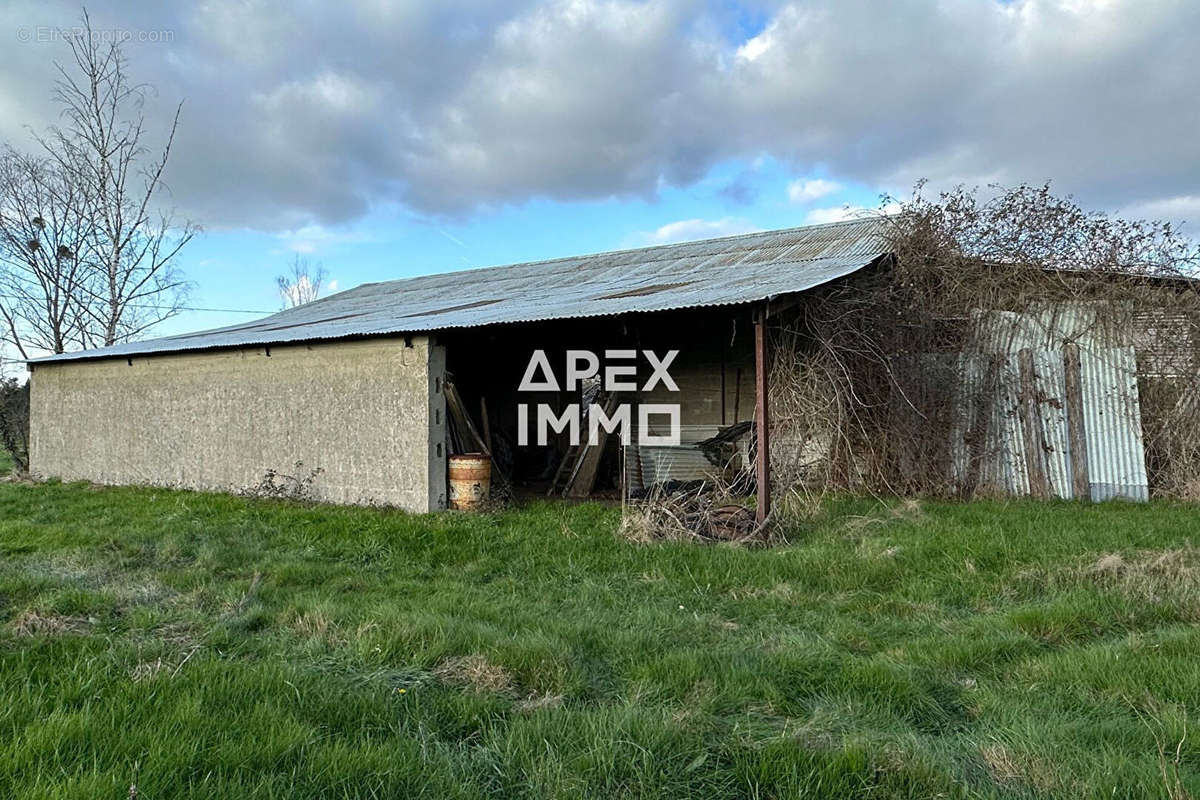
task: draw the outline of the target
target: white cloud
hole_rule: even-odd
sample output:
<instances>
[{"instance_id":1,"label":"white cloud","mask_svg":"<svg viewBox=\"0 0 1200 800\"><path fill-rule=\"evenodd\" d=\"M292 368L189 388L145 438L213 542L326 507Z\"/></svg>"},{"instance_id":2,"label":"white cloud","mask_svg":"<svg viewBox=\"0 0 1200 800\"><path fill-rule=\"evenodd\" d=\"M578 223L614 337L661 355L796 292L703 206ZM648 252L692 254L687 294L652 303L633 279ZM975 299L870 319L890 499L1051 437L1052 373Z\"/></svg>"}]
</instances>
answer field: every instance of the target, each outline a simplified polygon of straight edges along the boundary
<instances>
[{"instance_id":1,"label":"white cloud","mask_svg":"<svg viewBox=\"0 0 1200 800\"><path fill-rule=\"evenodd\" d=\"M764 54L771 47L771 41L770 37L764 34L751 38L738 48L736 52L736 57L749 61L754 61Z\"/></svg>"},{"instance_id":2,"label":"white cloud","mask_svg":"<svg viewBox=\"0 0 1200 800\"><path fill-rule=\"evenodd\" d=\"M804 219L805 224L823 224L853 219L867 212L864 207L844 205L834 207L816 208L809 210Z\"/></svg>"},{"instance_id":3,"label":"white cloud","mask_svg":"<svg viewBox=\"0 0 1200 800\"><path fill-rule=\"evenodd\" d=\"M798 179L788 184L788 192L789 200L793 203L801 204L813 201L839 191L843 188L841 184L834 181L819 178L817 179Z\"/></svg>"},{"instance_id":4,"label":"white cloud","mask_svg":"<svg viewBox=\"0 0 1200 800\"><path fill-rule=\"evenodd\" d=\"M869 208L862 206L845 204L841 206L818 208L811 209L805 216L804 220L805 224L823 224L863 218L877 213L894 214L901 210L900 204L895 202L885 204L881 207Z\"/></svg>"},{"instance_id":5,"label":"white cloud","mask_svg":"<svg viewBox=\"0 0 1200 800\"><path fill-rule=\"evenodd\" d=\"M319 113L331 115L358 115L370 112L378 100L378 88L365 83L353 76L330 71L325 71L311 78L287 82L265 95L256 95L251 99L273 115L288 111L294 111L299 107L310 107Z\"/></svg>"},{"instance_id":6,"label":"white cloud","mask_svg":"<svg viewBox=\"0 0 1200 800\"><path fill-rule=\"evenodd\" d=\"M751 39L730 43L718 12L699 13L689 0L546 0L306 4L282 16L272 4L214 0L200 4L143 3L134 14L119 0L93 0L87 5L97 29L172 30L171 44L130 44L130 73L158 87L146 108L155 130L180 98L187 101L167 177L175 204L205 225L281 230L346 223L383 204L400 204L421 214L454 215L540 198L565 201L653 196L664 187L691 185L720 163L766 155L800 174L818 171L843 181L904 191L920 176L935 184L1053 179L1088 205L1119 208L1194 198L1200 178L1200 104L1184 101L1195 94L1193 59L1200 4L1189 0L1031 0L959 2L828 0L763 5L767 25ZM0 138L26 143L24 127L56 121L48 81L63 49L51 43L11 43L0 50ZM15 0L0 6L0 30L75 24L77 0Z\"/></svg>"},{"instance_id":7,"label":"white cloud","mask_svg":"<svg viewBox=\"0 0 1200 800\"><path fill-rule=\"evenodd\" d=\"M668 223L645 235L646 243L662 244L733 235L758 231L763 229L746 220L732 217L710 220L695 218Z\"/></svg>"},{"instance_id":8,"label":"white cloud","mask_svg":"<svg viewBox=\"0 0 1200 800\"><path fill-rule=\"evenodd\" d=\"M1121 215L1129 218L1166 221L1186 225L1186 230L1192 235L1200 234L1200 195L1181 195L1173 197L1159 199L1128 206L1120 211Z\"/></svg>"},{"instance_id":9,"label":"white cloud","mask_svg":"<svg viewBox=\"0 0 1200 800\"><path fill-rule=\"evenodd\" d=\"M297 229L284 231L276 235L286 251L302 254L310 254L329 249L339 244L371 242L372 237L362 231L333 229L320 225L308 225Z\"/></svg>"}]
</instances>

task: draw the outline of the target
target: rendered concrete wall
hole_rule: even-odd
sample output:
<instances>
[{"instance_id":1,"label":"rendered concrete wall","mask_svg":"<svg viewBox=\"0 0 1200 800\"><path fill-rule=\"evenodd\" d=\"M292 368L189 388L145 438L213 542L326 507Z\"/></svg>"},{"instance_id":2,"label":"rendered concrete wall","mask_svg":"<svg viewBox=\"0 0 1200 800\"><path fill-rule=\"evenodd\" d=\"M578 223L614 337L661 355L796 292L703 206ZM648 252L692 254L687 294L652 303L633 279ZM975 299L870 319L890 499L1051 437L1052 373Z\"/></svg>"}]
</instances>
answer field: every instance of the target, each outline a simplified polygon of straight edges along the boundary
<instances>
[{"instance_id":1,"label":"rendered concrete wall","mask_svg":"<svg viewBox=\"0 0 1200 800\"><path fill-rule=\"evenodd\" d=\"M37 365L31 377L31 471L38 476L112 484L144 484L231 491L257 486L269 468L294 475L296 461L303 462L302 472L322 468L311 489L314 498L337 503L381 503L421 512L445 507L445 416L442 389L445 354L426 337L412 337L408 344L401 338L168 355Z\"/></svg>"}]
</instances>

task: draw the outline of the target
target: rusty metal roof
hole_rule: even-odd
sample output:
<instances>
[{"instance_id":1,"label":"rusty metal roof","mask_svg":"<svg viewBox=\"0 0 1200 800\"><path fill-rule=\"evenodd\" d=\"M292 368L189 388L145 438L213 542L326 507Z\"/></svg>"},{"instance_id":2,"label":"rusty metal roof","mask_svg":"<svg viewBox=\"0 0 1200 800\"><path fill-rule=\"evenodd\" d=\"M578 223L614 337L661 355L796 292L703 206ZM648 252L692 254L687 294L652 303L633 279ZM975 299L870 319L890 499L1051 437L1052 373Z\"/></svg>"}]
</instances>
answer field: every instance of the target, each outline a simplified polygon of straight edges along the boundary
<instances>
[{"instance_id":1,"label":"rusty metal roof","mask_svg":"<svg viewBox=\"0 0 1200 800\"><path fill-rule=\"evenodd\" d=\"M378 335L427 332L443 329L748 303L806 290L859 270L885 252L880 220L872 218L590 255L455 272L364 285L249 323L37 359L32 363L101 358Z\"/></svg>"}]
</instances>

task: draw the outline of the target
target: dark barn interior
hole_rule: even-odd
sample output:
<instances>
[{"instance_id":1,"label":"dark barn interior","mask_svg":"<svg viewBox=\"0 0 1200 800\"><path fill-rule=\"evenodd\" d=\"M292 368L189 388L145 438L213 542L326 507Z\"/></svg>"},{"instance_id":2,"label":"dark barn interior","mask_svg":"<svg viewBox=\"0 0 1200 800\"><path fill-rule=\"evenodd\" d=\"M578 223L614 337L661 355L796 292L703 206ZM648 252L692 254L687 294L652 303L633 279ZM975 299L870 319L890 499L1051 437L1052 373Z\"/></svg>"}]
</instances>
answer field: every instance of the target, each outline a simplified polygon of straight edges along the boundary
<instances>
[{"instance_id":1,"label":"dark barn interior","mask_svg":"<svg viewBox=\"0 0 1200 800\"><path fill-rule=\"evenodd\" d=\"M754 328L749 307L721 307L585 318L449 330L439 335L439 342L446 346L448 379L461 400L461 410L491 453L500 486L509 485L515 493L607 498L618 498L625 487L636 494L650 482L702 480L706 463L695 444L754 417ZM632 443L623 454L619 435L604 436L593 477L567 486L568 474L554 478L571 454L567 433L553 433L546 445L537 444L533 410L539 402L550 405L558 414L572 404L604 403L610 395L599 386L606 364L634 365L638 391L620 393L614 401L631 405ZM670 453L636 445L637 409L642 403L679 403L681 445ZM543 350L560 386L560 391L521 392L518 388L536 350ZM570 389L566 385L566 363L568 350L591 350L601 359L600 376ZM665 359L669 350L679 351L667 369L679 391L670 391L661 381L648 392L641 391L653 369L641 353L646 349ZM479 444L469 432L463 433L452 408L450 453L471 451ZM518 404L530 406L528 444L519 445ZM637 350L637 359L605 360L605 351Z\"/></svg>"}]
</instances>

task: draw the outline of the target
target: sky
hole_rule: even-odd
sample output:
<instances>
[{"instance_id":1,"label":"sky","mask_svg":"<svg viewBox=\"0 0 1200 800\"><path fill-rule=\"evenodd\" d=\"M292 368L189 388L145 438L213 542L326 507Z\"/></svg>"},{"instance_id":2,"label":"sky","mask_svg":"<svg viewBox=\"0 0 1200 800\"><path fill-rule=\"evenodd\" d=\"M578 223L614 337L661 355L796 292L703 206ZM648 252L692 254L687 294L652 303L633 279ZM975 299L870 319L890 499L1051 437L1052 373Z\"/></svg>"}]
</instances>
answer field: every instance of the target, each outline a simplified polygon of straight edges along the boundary
<instances>
[{"instance_id":1,"label":"sky","mask_svg":"<svg viewBox=\"0 0 1200 800\"><path fill-rule=\"evenodd\" d=\"M810 2L569 0L549 3L353 0L310 2L104 0L87 4L96 32L123 40L133 77L154 87L146 106L149 137L161 136L177 103L184 104L162 200L204 230L183 252L178 264L194 284L190 310L158 329L168 334L229 324L280 308L274 279L297 254L323 266L335 291L364 282L841 219L927 179L931 188L1051 181L1090 208L1182 222L1193 235L1200 227L1200 67L1194 53L1200 34L1200 4L1191 0L814 0ZM30 133L56 121L51 95L55 62L69 57L58 30L77 26L81 7L71 2L6 0L0 14L0 140L30 148Z\"/></svg>"}]
</instances>

